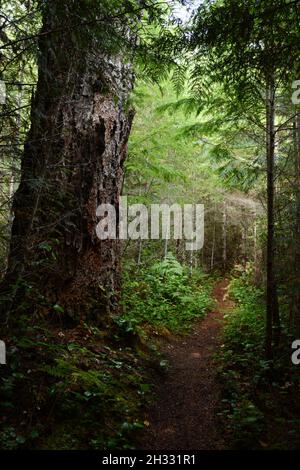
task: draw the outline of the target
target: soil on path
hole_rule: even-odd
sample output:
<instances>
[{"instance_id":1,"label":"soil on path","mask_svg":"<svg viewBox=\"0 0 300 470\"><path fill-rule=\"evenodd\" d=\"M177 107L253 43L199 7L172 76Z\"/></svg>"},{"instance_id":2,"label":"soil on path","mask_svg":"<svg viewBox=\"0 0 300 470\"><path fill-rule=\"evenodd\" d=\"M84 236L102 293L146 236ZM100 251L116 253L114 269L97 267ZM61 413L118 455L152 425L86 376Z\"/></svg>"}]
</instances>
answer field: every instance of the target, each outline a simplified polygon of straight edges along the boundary
<instances>
[{"instance_id":1,"label":"soil on path","mask_svg":"<svg viewBox=\"0 0 300 470\"><path fill-rule=\"evenodd\" d=\"M227 295L228 280L224 279L216 284L213 295L217 306L206 317L195 324L190 335L179 339L174 337L164 345L162 350L169 364L168 370L165 377L156 384L155 391L156 401L146 413L145 420L149 421L149 426L143 431L138 447L147 450L214 450L225 449L226 445L219 427L216 412L220 395L220 389L217 379L213 356L220 346L220 332L222 328L223 312L233 306Z\"/></svg>"}]
</instances>

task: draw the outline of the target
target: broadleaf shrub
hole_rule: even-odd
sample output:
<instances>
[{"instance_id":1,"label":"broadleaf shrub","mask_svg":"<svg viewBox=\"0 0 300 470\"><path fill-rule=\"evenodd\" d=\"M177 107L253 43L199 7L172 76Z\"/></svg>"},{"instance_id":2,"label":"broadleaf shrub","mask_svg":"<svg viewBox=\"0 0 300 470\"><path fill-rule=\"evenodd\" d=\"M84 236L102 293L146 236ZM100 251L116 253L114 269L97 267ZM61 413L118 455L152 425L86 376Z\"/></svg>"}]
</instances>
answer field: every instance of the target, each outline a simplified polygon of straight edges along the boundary
<instances>
[{"instance_id":1,"label":"broadleaf shrub","mask_svg":"<svg viewBox=\"0 0 300 470\"><path fill-rule=\"evenodd\" d=\"M198 269L190 276L186 267L180 264L170 252L163 261L157 262L151 266L140 270L139 275L132 280L130 270L125 273L124 277L122 302L123 308L123 313L116 321L128 331L132 331L142 325L148 324L158 328L166 328L172 332L180 333L188 330L193 319L203 316L211 304L211 281Z\"/></svg>"}]
</instances>

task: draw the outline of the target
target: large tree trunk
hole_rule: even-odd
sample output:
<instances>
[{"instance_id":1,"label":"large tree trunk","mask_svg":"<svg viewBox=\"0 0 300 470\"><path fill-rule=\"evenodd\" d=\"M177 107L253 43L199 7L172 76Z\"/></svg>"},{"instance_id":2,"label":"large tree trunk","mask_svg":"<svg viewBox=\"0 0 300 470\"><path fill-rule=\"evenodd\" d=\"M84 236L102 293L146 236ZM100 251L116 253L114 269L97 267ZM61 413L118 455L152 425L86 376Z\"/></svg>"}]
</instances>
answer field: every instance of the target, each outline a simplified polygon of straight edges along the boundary
<instances>
[{"instance_id":1,"label":"large tree trunk","mask_svg":"<svg viewBox=\"0 0 300 470\"><path fill-rule=\"evenodd\" d=\"M75 31L73 25L68 23L68 2L51 1L45 14L40 44L39 74L37 88L32 107L32 125L25 147L22 161L20 185L15 195L13 205L14 219L7 275L2 284L1 292L6 298L4 305L6 318L21 307L30 312L49 313L76 320L85 319L99 323L115 308L120 282L120 249L118 240L100 241L96 235L96 207L102 203L112 203L117 209L123 178L123 163L125 158L133 113L126 108L133 81L130 66L124 64L116 54L110 56L101 49L101 42L91 31L81 27ZM87 0L80 0L75 7L88 6Z\"/></svg>"},{"instance_id":2,"label":"large tree trunk","mask_svg":"<svg viewBox=\"0 0 300 470\"><path fill-rule=\"evenodd\" d=\"M266 143L267 165L267 301L266 324L266 358L271 359L273 355L273 347L272 349L273 339L278 344L280 332L280 324L276 283L274 257L275 259L274 234L274 169L275 147L275 89L273 79L268 79L268 83L266 96ZM273 333L273 326L274 328L274 336Z\"/></svg>"}]
</instances>

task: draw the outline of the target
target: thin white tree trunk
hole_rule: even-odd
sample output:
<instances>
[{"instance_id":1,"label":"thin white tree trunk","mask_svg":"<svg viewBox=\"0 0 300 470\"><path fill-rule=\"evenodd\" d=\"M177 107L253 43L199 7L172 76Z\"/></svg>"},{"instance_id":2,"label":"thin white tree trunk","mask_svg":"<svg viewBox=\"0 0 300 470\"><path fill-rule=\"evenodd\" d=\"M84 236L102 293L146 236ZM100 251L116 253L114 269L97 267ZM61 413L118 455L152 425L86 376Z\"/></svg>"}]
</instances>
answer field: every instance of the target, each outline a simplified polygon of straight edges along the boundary
<instances>
[{"instance_id":1,"label":"thin white tree trunk","mask_svg":"<svg viewBox=\"0 0 300 470\"><path fill-rule=\"evenodd\" d=\"M226 268L227 258L227 218L226 207L226 203L224 200L223 211L223 265L224 269Z\"/></svg>"},{"instance_id":2,"label":"thin white tree trunk","mask_svg":"<svg viewBox=\"0 0 300 470\"><path fill-rule=\"evenodd\" d=\"M214 264L215 245L216 231L216 205L215 208L213 226L213 236L212 245L211 256L210 265L210 269L213 270Z\"/></svg>"}]
</instances>

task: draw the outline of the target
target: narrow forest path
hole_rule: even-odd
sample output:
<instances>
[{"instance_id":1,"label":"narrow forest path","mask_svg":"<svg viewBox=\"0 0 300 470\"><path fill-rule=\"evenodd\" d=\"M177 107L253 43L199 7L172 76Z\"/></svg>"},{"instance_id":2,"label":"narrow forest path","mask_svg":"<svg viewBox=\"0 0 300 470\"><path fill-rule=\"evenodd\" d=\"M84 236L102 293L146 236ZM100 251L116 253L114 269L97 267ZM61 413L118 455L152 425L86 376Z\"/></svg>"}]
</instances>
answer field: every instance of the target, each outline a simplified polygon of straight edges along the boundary
<instances>
[{"instance_id":1,"label":"narrow forest path","mask_svg":"<svg viewBox=\"0 0 300 470\"><path fill-rule=\"evenodd\" d=\"M229 281L225 279L215 285L213 295L216 302L215 308L202 320L196 322L190 335L173 339L163 346L163 352L169 363L169 368L164 378L155 387L156 402L147 410L145 419L150 423L143 433L139 447L148 450L206 450L225 449L226 446L217 422L216 411L220 397L220 388L216 376L216 372L213 358L214 354L220 346L220 336L223 320L223 312L232 306L232 302L226 296Z\"/></svg>"}]
</instances>

